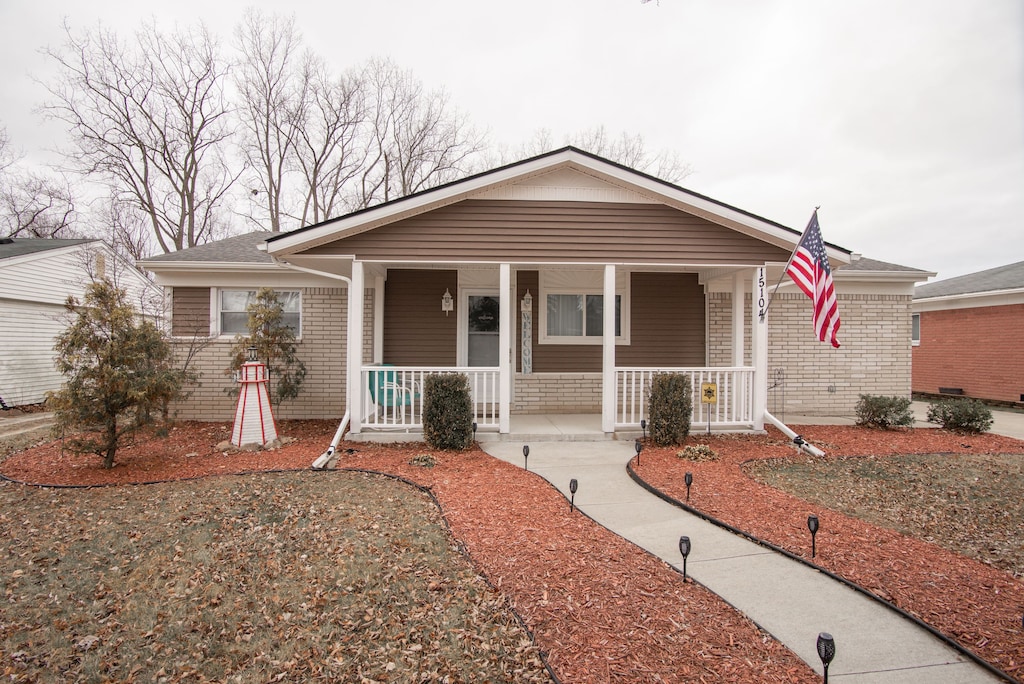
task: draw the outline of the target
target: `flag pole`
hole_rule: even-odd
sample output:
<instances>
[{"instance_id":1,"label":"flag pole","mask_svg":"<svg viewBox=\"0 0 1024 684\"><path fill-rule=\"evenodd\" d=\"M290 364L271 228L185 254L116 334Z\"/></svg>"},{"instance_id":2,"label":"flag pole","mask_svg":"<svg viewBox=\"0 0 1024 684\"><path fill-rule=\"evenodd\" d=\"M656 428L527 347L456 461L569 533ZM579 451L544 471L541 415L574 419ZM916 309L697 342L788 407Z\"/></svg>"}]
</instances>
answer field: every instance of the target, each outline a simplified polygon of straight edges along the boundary
<instances>
[{"instance_id":1,"label":"flag pole","mask_svg":"<svg viewBox=\"0 0 1024 684\"><path fill-rule=\"evenodd\" d=\"M801 243L817 212L820 208L820 205L817 205L812 214L812 219L808 223L801 235L801 237L794 249L791 253L789 259L782 271L779 280L770 293L768 302L764 309L760 312L760 319L763 321L774 298L775 293L783 281Z\"/></svg>"}]
</instances>

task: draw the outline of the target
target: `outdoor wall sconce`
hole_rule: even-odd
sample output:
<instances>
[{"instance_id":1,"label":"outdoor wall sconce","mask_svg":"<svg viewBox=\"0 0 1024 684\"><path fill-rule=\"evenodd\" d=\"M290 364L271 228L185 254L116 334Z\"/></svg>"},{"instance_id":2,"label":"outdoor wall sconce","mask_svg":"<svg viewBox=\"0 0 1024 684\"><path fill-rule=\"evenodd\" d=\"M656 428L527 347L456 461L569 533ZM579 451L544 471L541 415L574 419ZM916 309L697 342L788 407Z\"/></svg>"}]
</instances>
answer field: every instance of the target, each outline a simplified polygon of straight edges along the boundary
<instances>
[{"instance_id":1,"label":"outdoor wall sconce","mask_svg":"<svg viewBox=\"0 0 1024 684\"><path fill-rule=\"evenodd\" d=\"M691 542L689 536L681 536L679 540L679 550L683 558L683 581L686 582L687 572L687 559L691 549Z\"/></svg>"},{"instance_id":2,"label":"outdoor wall sconce","mask_svg":"<svg viewBox=\"0 0 1024 684\"><path fill-rule=\"evenodd\" d=\"M835 655L835 644L832 635L828 633L823 632L818 635L816 646L818 655L823 665L823 672L824 676L823 683L827 684L828 680L828 668Z\"/></svg>"},{"instance_id":3,"label":"outdoor wall sconce","mask_svg":"<svg viewBox=\"0 0 1024 684\"><path fill-rule=\"evenodd\" d=\"M816 534L819 528L819 519L814 515L808 516L807 525L812 537L812 558L814 558L816 553Z\"/></svg>"},{"instance_id":4,"label":"outdoor wall sconce","mask_svg":"<svg viewBox=\"0 0 1024 684\"><path fill-rule=\"evenodd\" d=\"M690 488L693 482L693 476L692 472L686 472L684 476L684 481L686 488L686 501L689 502L690 498Z\"/></svg>"},{"instance_id":5,"label":"outdoor wall sconce","mask_svg":"<svg viewBox=\"0 0 1024 684\"><path fill-rule=\"evenodd\" d=\"M532 313L533 299L528 289L521 301L521 312L525 314Z\"/></svg>"},{"instance_id":6,"label":"outdoor wall sconce","mask_svg":"<svg viewBox=\"0 0 1024 684\"><path fill-rule=\"evenodd\" d=\"M574 496L578 488L578 481L574 478L570 480L569 487L571 495L570 504L571 502L570 512L574 511Z\"/></svg>"},{"instance_id":7,"label":"outdoor wall sconce","mask_svg":"<svg viewBox=\"0 0 1024 684\"><path fill-rule=\"evenodd\" d=\"M447 288L441 300L441 310L447 315L454 310L454 301L453 297Z\"/></svg>"},{"instance_id":8,"label":"outdoor wall sconce","mask_svg":"<svg viewBox=\"0 0 1024 684\"><path fill-rule=\"evenodd\" d=\"M530 450L529 445L523 445L524 466L524 470L528 470L528 458Z\"/></svg>"},{"instance_id":9,"label":"outdoor wall sconce","mask_svg":"<svg viewBox=\"0 0 1024 684\"><path fill-rule=\"evenodd\" d=\"M640 465L640 459L641 453L643 449L643 445L640 440L635 440L635 446L636 456L637 458L636 463L639 468Z\"/></svg>"}]
</instances>

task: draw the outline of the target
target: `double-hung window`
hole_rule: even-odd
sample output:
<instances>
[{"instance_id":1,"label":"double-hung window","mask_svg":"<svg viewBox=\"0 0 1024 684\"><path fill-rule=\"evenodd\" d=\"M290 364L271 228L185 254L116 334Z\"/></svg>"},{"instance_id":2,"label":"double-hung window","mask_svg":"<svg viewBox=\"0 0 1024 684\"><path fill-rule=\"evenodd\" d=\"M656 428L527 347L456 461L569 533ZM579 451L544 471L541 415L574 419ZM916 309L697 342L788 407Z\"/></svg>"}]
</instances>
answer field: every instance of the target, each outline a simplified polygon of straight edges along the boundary
<instances>
[{"instance_id":1,"label":"double-hung window","mask_svg":"<svg viewBox=\"0 0 1024 684\"><path fill-rule=\"evenodd\" d=\"M222 335L248 335L248 307L256 300L257 290L244 290L222 289L219 293L219 330ZM282 319L285 325L292 328L297 338L301 335L301 293L297 290L277 290L276 294L283 307Z\"/></svg>"},{"instance_id":2,"label":"double-hung window","mask_svg":"<svg viewBox=\"0 0 1024 684\"><path fill-rule=\"evenodd\" d=\"M572 271L556 272L541 272L541 288L539 342L543 344L602 344L604 331L604 306L603 279L601 274L587 271ZM617 343L628 344L628 275L623 273L616 284L615 307L615 337Z\"/></svg>"}]
</instances>

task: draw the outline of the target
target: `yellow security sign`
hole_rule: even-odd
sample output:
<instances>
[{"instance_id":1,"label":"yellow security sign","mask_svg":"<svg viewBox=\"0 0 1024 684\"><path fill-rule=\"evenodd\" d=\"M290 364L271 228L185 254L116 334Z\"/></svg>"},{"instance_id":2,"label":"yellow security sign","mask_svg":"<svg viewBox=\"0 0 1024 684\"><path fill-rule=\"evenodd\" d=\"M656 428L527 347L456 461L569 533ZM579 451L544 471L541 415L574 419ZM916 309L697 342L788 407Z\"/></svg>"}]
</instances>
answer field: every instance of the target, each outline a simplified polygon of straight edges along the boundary
<instances>
[{"instance_id":1,"label":"yellow security sign","mask_svg":"<svg viewBox=\"0 0 1024 684\"><path fill-rule=\"evenodd\" d=\"M711 382L701 383L701 401L705 404L717 404L717 398L718 394L717 383Z\"/></svg>"}]
</instances>

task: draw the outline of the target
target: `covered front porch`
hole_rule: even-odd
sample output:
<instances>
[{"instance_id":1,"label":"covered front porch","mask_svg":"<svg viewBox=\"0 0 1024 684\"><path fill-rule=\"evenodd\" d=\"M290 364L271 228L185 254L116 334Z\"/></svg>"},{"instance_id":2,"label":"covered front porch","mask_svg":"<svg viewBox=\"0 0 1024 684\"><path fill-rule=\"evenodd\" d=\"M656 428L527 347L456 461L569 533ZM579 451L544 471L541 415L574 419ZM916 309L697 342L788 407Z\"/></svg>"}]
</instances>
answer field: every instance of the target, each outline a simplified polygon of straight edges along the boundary
<instances>
[{"instance_id":1,"label":"covered front porch","mask_svg":"<svg viewBox=\"0 0 1024 684\"><path fill-rule=\"evenodd\" d=\"M581 282L596 274L600 300L590 301L591 295L578 294L582 307L592 304L585 327L599 325L601 333L574 345L544 334L558 327L542 315L552 316L561 296L543 282L566 278L564 265L483 264L419 271L416 279L395 265L352 263L349 311L364 310L364 317L350 316L347 353L349 437L356 440L389 440L418 437L422 431L423 389L428 374L461 373L469 379L478 439L506 439L535 434L623 437L641 434L652 376L671 371L689 375L693 389L693 430L762 431L767 394L766 323L758 314L764 300L765 279L763 266L724 269L662 268L656 270L613 264L579 269ZM651 316L638 300L653 290L643 282L663 283L673 273L690 273L694 282L700 281L699 357L708 365L692 365L693 355L661 352L642 340L651 337ZM717 287L730 292L728 313L718 312L715 326L729 329L712 334L707 317L708 281L717 279ZM409 362L427 357L436 338L449 340L454 364ZM434 320L417 323L410 301L422 296ZM674 309L696 305L667 297L658 316L671 317ZM700 391L714 387L714 402L705 400ZM447 327L448 333L430 333L431 326ZM747 312L744 305L752 292L755 305ZM617 301L615 307L601 307L601 301ZM387 288L389 277L402 287ZM561 271L553 280L544 273ZM710 365L713 358L727 363Z\"/></svg>"}]
</instances>

